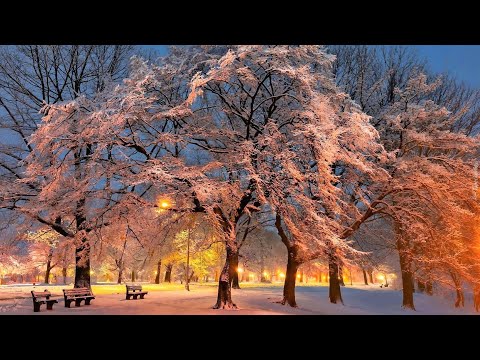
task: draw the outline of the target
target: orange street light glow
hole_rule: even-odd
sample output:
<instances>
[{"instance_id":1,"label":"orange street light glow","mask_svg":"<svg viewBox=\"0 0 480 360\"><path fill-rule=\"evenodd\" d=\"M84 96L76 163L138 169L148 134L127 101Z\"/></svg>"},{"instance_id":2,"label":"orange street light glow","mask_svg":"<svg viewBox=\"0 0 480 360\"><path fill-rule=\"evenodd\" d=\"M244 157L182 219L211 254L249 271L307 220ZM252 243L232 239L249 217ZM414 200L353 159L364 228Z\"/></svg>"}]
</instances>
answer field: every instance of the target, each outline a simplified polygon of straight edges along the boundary
<instances>
[{"instance_id":1,"label":"orange street light glow","mask_svg":"<svg viewBox=\"0 0 480 360\"><path fill-rule=\"evenodd\" d=\"M165 201L161 201L160 206L161 208L166 209L170 206L169 202L168 202L164 200Z\"/></svg>"},{"instance_id":2,"label":"orange street light glow","mask_svg":"<svg viewBox=\"0 0 480 360\"><path fill-rule=\"evenodd\" d=\"M286 277L285 276L285 274L281 273L278 275L282 278Z\"/></svg>"},{"instance_id":3,"label":"orange street light glow","mask_svg":"<svg viewBox=\"0 0 480 360\"><path fill-rule=\"evenodd\" d=\"M377 275L377 279L382 281L385 280L385 276L380 274L381 275Z\"/></svg>"},{"instance_id":4,"label":"orange street light glow","mask_svg":"<svg viewBox=\"0 0 480 360\"><path fill-rule=\"evenodd\" d=\"M237 271L238 273L242 273L243 271L243 269L242 268L238 268Z\"/></svg>"},{"instance_id":5,"label":"orange street light glow","mask_svg":"<svg viewBox=\"0 0 480 360\"><path fill-rule=\"evenodd\" d=\"M269 275L267 274L269 273L265 272L263 274L265 277Z\"/></svg>"},{"instance_id":6,"label":"orange street light glow","mask_svg":"<svg viewBox=\"0 0 480 360\"><path fill-rule=\"evenodd\" d=\"M299 274L297 274L297 278L300 279L301 277L301 275Z\"/></svg>"}]
</instances>

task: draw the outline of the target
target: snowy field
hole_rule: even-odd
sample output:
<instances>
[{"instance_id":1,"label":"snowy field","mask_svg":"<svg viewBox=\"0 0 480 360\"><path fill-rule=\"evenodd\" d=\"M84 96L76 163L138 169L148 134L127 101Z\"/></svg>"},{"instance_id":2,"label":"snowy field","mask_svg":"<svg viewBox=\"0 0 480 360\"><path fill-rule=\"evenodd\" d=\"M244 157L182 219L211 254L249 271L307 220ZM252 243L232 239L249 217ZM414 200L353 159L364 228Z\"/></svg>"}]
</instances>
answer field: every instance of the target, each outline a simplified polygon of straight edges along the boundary
<instances>
[{"instance_id":1,"label":"snowy field","mask_svg":"<svg viewBox=\"0 0 480 360\"><path fill-rule=\"evenodd\" d=\"M236 311L218 310L211 309L216 299L216 285L212 283L207 285L191 285L191 292L186 292L180 284L164 285L145 284L144 288L149 291L144 300L125 300L125 285L94 285L93 289L96 299L92 301L92 305L79 307L65 308L61 289L72 286L50 286L6 285L0 286L0 314L36 314L40 315L85 314L93 315L110 314L118 315L125 314L185 314L240 315L244 314L269 315L296 314L300 315L321 314L433 314L474 314L471 299L467 298L465 309L454 309L453 302L439 297L431 297L421 294L415 294L416 311L402 310L401 305L401 292L397 290L382 289L377 286L349 286L342 289L345 306L329 304L328 299L328 286L297 286L297 301L299 308L295 309L274 303L281 298L282 288L280 284L271 285L251 284L245 285L243 289L233 291L233 298L240 309ZM53 293L53 298L59 299L59 303L54 305L54 311L47 311L43 304L40 313L34 313L30 290L41 291L46 288Z\"/></svg>"}]
</instances>

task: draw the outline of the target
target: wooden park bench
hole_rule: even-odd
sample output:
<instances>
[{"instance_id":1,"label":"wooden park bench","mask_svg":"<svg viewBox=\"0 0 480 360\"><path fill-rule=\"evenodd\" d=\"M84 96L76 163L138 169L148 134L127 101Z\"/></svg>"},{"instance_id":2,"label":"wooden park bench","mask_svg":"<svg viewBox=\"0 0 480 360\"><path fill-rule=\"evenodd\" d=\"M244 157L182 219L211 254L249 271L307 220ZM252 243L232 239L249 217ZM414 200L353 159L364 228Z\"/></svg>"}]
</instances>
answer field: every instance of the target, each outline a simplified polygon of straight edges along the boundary
<instances>
[{"instance_id":1,"label":"wooden park bench","mask_svg":"<svg viewBox=\"0 0 480 360\"><path fill-rule=\"evenodd\" d=\"M73 289L63 289L65 303L65 307L70 308L70 306L71 302L75 301L75 307L79 307L82 300L86 301L85 302L85 305L90 305L91 300L95 299L92 292L89 288L75 288Z\"/></svg>"},{"instance_id":2,"label":"wooden park bench","mask_svg":"<svg viewBox=\"0 0 480 360\"><path fill-rule=\"evenodd\" d=\"M127 285L126 283L126 300L130 300L130 296L131 298L133 295L133 299L137 299L138 296L140 296L140 299L144 299L144 296L149 293L146 291L142 291L142 286L138 285Z\"/></svg>"},{"instance_id":3,"label":"wooden park bench","mask_svg":"<svg viewBox=\"0 0 480 360\"><path fill-rule=\"evenodd\" d=\"M49 291L45 290L43 292L39 292L31 291L32 297L33 298L34 312L40 312L40 308L42 304L47 304L47 310L53 310L53 305L54 303L58 303L58 301L54 299L50 299L51 294ZM40 299L45 298L45 301Z\"/></svg>"}]
</instances>

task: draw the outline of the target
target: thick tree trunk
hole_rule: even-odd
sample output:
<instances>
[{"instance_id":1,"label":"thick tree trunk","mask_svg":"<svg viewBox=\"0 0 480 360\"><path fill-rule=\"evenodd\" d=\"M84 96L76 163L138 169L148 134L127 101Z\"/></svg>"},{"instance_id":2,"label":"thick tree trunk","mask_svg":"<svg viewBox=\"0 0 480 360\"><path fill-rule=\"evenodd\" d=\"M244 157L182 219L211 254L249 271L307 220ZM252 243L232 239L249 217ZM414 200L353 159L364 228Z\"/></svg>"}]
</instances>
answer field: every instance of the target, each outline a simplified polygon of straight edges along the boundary
<instances>
[{"instance_id":1,"label":"thick tree trunk","mask_svg":"<svg viewBox=\"0 0 480 360\"><path fill-rule=\"evenodd\" d=\"M217 282L219 281L219 273L218 269L215 269L214 281Z\"/></svg>"},{"instance_id":2,"label":"thick tree trunk","mask_svg":"<svg viewBox=\"0 0 480 360\"><path fill-rule=\"evenodd\" d=\"M74 288L81 288L85 287L90 288L91 284L90 263L90 247L88 242L86 238L83 238L80 245L76 247L75 252L75 258L76 262L75 275Z\"/></svg>"},{"instance_id":3,"label":"thick tree trunk","mask_svg":"<svg viewBox=\"0 0 480 360\"><path fill-rule=\"evenodd\" d=\"M474 292L473 296L474 304L475 311L478 312L480 311L480 285L474 285Z\"/></svg>"},{"instance_id":4,"label":"thick tree trunk","mask_svg":"<svg viewBox=\"0 0 480 360\"><path fill-rule=\"evenodd\" d=\"M52 267L51 266L51 262L53 254L53 250L50 250L48 257L47 264L46 263L45 281L43 281L47 284L51 283L50 282L50 275Z\"/></svg>"},{"instance_id":5,"label":"thick tree trunk","mask_svg":"<svg viewBox=\"0 0 480 360\"><path fill-rule=\"evenodd\" d=\"M297 251L295 247L291 247L293 248L288 249L288 254L287 267L284 284L283 297L282 301L279 302L285 306L286 303L292 307L297 307L295 296L295 287L297 275L297 271L300 264L296 259L297 257Z\"/></svg>"},{"instance_id":6,"label":"thick tree trunk","mask_svg":"<svg viewBox=\"0 0 480 360\"><path fill-rule=\"evenodd\" d=\"M400 267L401 271L402 283L402 289L403 297L402 304L403 308L415 310L413 294L414 294L414 283L410 253L409 241L404 235L399 224L395 222L394 228L396 239L396 246L399 256Z\"/></svg>"},{"instance_id":7,"label":"thick tree trunk","mask_svg":"<svg viewBox=\"0 0 480 360\"><path fill-rule=\"evenodd\" d=\"M374 283L373 272L372 270L369 270L368 275L369 275L370 283L372 284Z\"/></svg>"},{"instance_id":8,"label":"thick tree trunk","mask_svg":"<svg viewBox=\"0 0 480 360\"><path fill-rule=\"evenodd\" d=\"M120 267L118 273L117 284L121 284L123 279L123 267L124 266Z\"/></svg>"},{"instance_id":9,"label":"thick tree trunk","mask_svg":"<svg viewBox=\"0 0 480 360\"><path fill-rule=\"evenodd\" d=\"M164 282L172 283L171 282L171 275L173 267L173 264L167 264L166 266Z\"/></svg>"},{"instance_id":10,"label":"thick tree trunk","mask_svg":"<svg viewBox=\"0 0 480 360\"><path fill-rule=\"evenodd\" d=\"M367 274L364 268L362 268L362 271L364 280L364 284L366 285L370 284L368 283Z\"/></svg>"},{"instance_id":11,"label":"thick tree trunk","mask_svg":"<svg viewBox=\"0 0 480 360\"><path fill-rule=\"evenodd\" d=\"M425 293L430 296L434 295L433 294L433 284L431 280L427 280L426 285Z\"/></svg>"},{"instance_id":12,"label":"thick tree trunk","mask_svg":"<svg viewBox=\"0 0 480 360\"><path fill-rule=\"evenodd\" d=\"M339 283L341 286L345 286L344 280L343 277L343 267L340 265L338 265L338 275Z\"/></svg>"},{"instance_id":13,"label":"thick tree trunk","mask_svg":"<svg viewBox=\"0 0 480 360\"><path fill-rule=\"evenodd\" d=\"M239 254L233 251L231 247L227 245L226 253L226 257L225 264L220 274L219 278L219 282L217 300L216 304L213 307L213 309L235 309L238 307L233 303L231 295L232 282L236 269L232 267L232 257Z\"/></svg>"},{"instance_id":14,"label":"thick tree trunk","mask_svg":"<svg viewBox=\"0 0 480 360\"><path fill-rule=\"evenodd\" d=\"M64 284L66 284L67 272L67 267L63 267L62 269L63 283Z\"/></svg>"},{"instance_id":15,"label":"thick tree trunk","mask_svg":"<svg viewBox=\"0 0 480 360\"><path fill-rule=\"evenodd\" d=\"M232 287L235 289L240 289L238 271L239 260L239 256L238 252L231 257L231 262L229 266L233 268L234 269L234 273L232 283Z\"/></svg>"},{"instance_id":16,"label":"thick tree trunk","mask_svg":"<svg viewBox=\"0 0 480 360\"><path fill-rule=\"evenodd\" d=\"M460 278L454 272L450 272L450 274L454 283L456 290L456 296L455 307L464 307L464 295Z\"/></svg>"},{"instance_id":17,"label":"thick tree trunk","mask_svg":"<svg viewBox=\"0 0 480 360\"><path fill-rule=\"evenodd\" d=\"M301 270L300 275L299 282L302 283L304 282L304 272L305 271Z\"/></svg>"},{"instance_id":18,"label":"thick tree trunk","mask_svg":"<svg viewBox=\"0 0 480 360\"><path fill-rule=\"evenodd\" d=\"M421 281L422 280L417 279L417 285L419 293L421 293L425 292L426 286L425 282Z\"/></svg>"},{"instance_id":19,"label":"thick tree trunk","mask_svg":"<svg viewBox=\"0 0 480 360\"><path fill-rule=\"evenodd\" d=\"M74 288L91 288L90 250L91 251L89 242L86 236L83 236L80 241L76 246L75 253L75 273ZM76 213L75 217L76 221L76 227L77 231L84 231L85 224L86 220L85 211L85 198L82 198L77 202L76 207Z\"/></svg>"},{"instance_id":20,"label":"thick tree trunk","mask_svg":"<svg viewBox=\"0 0 480 360\"><path fill-rule=\"evenodd\" d=\"M397 239L397 246L399 253L400 265L402 281L403 292L403 296L402 307L411 309L415 310L413 294L414 292L412 271L411 270L411 264L409 256L406 248L404 243L401 239Z\"/></svg>"},{"instance_id":21,"label":"thick tree trunk","mask_svg":"<svg viewBox=\"0 0 480 360\"><path fill-rule=\"evenodd\" d=\"M336 304L340 301L343 305L343 300L341 294L340 284L339 277L339 270L338 261L334 255L330 255L329 258L329 296L330 302Z\"/></svg>"},{"instance_id":22,"label":"thick tree trunk","mask_svg":"<svg viewBox=\"0 0 480 360\"><path fill-rule=\"evenodd\" d=\"M160 280L161 264L161 260L159 260L157 264L157 268L155 280L155 284L160 284Z\"/></svg>"}]
</instances>

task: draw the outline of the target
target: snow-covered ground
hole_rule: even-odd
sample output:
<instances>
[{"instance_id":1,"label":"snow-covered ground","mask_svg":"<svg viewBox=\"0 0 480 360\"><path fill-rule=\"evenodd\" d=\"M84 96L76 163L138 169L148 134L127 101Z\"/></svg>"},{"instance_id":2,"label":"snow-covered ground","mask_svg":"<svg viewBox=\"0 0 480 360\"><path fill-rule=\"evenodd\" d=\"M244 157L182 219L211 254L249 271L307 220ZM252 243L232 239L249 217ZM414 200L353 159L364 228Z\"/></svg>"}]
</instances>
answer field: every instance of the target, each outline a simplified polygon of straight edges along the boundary
<instances>
[{"instance_id":1,"label":"snow-covered ground","mask_svg":"<svg viewBox=\"0 0 480 360\"><path fill-rule=\"evenodd\" d=\"M92 301L92 305L79 307L65 308L61 289L72 286L36 286L34 290L39 291L48 288L59 301L54 307L54 311L47 311L43 304L40 313L34 313L30 292L35 287L26 285L8 285L0 286L0 314L36 314L40 315L83 314L210 314L227 314L236 315L249 314L262 315L299 314L303 315L310 314L475 314L470 300L467 298L465 309L455 309L452 302L436 296L432 297L421 294L415 294L416 311L405 310L401 308L401 291L382 288L375 286L349 286L342 289L345 306L328 303L328 288L324 286L297 286L297 302L300 307L296 309L274 303L281 298L282 288L279 284L269 286L250 284L239 290L233 290L233 299L239 307L239 311L217 310L210 309L216 300L216 288L215 284L203 285L191 285L191 291L187 292L181 285L153 285L149 284L144 286L149 292L143 300L125 300L124 286L112 285L94 285L93 289L96 299Z\"/></svg>"}]
</instances>

